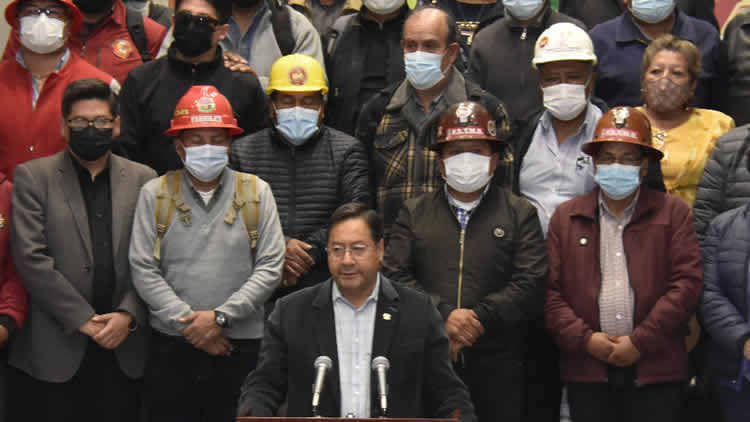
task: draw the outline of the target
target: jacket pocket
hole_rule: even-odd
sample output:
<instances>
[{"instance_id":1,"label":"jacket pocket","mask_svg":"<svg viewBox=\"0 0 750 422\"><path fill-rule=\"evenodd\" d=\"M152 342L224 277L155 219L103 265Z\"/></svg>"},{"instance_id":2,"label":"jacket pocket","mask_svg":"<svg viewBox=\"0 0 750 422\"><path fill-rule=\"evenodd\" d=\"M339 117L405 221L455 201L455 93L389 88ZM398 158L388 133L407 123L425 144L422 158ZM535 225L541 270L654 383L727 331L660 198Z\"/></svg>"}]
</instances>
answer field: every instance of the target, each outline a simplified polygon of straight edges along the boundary
<instances>
[{"instance_id":1,"label":"jacket pocket","mask_svg":"<svg viewBox=\"0 0 750 422\"><path fill-rule=\"evenodd\" d=\"M397 184L406 179L409 162L408 158L409 154L409 131L405 124L401 124L388 125L386 118L378 129L374 142L375 152L376 158L374 168L377 180L381 181L381 186L387 186ZM383 131L383 125L387 125Z\"/></svg>"}]
</instances>

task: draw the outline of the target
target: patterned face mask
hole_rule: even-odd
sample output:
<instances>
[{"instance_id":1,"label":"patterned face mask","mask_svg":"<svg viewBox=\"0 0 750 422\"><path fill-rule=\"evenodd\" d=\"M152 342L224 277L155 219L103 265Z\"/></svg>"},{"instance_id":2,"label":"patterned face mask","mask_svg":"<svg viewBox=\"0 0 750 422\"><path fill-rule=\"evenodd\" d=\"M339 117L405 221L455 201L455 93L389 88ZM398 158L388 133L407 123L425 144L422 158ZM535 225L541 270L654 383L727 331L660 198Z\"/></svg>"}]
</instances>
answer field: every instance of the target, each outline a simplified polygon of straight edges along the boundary
<instances>
[{"instance_id":1,"label":"patterned face mask","mask_svg":"<svg viewBox=\"0 0 750 422\"><path fill-rule=\"evenodd\" d=\"M663 77L657 80L645 81L642 91L646 107L656 112L669 112L686 106L692 95L692 90L689 84L680 85L673 82L667 77Z\"/></svg>"}]
</instances>

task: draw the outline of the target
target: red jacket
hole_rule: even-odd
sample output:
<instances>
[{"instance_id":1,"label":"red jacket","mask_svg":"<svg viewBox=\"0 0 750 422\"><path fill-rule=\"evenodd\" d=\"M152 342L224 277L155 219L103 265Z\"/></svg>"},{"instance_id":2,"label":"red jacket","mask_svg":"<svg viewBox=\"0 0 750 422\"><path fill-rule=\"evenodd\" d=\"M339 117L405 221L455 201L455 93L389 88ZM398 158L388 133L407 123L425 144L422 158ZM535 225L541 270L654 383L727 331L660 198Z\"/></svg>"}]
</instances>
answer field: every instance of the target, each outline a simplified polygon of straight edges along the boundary
<instances>
[{"instance_id":1,"label":"red jacket","mask_svg":"<svg viewBox=\"0 0 750 422\"><path fill-rule=\"evenodd\" d=\"M13 329L21 327L26 317L28 306L28 296L16 271L9 245L9 235L12 185L3 174L0 174L0 322L12 333ZM3 316L8 316L14 321L15 327L6 325L6 321L3 321Z\"/></svg>"},{"instance_id":2,"label":"red jacket","mask_svg":"<svg viewBox=\"0 0 750 422\"><path fill-rule=\"evenodd\" d=\"M702 287L703 266L689 207L680 199L642 187L632 220L624 230L623 240L626 253L630 283L635 293L634 330L630 337L642 358L636 363L640 384L683 380L688 378L687 353L684 340L689 318L695 311ZM599 188L592 192L564 203L558 207L550 222L548 240L550 275L545 308L546 328L560 347L561 369L562 379L568 382L605 382L607 365L587 353L586 346L592 334L600 330L598 299L601 287L601 276L599 259L598 202Z\"/></svg>"},{"instance_id":3,"label":"red jacket","mask_svg":"<svg viewBox=\"0 0 750 422\"><path fill-rule=\"evenodd\" d=\"M82 78L97 78L111 85L115 79L87 63L72 53L67 63L60 71L50 74L43 85L35 109L32 105L32 86L30 72L14 58L0 62L0 171L11 178L14 170L18 164L37 158L54 154L65 148L66 143L61 132L62 113L61 108L62 94L69 83Z\"/></svg>"},{"instance_id":4,"label":"red jacket","mask_svg":"<svg viewBox=\"0 0 750 422\"><path fill-rule=\"evenodd\" d=\"M143 63L141 56L131 38L127 28L126 15L126 8L121 0L115 0L113 13L97 26L94 33L88 35L87 40L80 34L72 37L67 43L72 52L83 58L92 65L113 76L122 85L130 70ZM147 43L147 49L152 58L156 58L163 40L167 32L166 28L149 18L144 18L144 26ZM13 29L6 45L3 59L14 58L20 46L17 31Z\"/></svg>"}]
</instances>

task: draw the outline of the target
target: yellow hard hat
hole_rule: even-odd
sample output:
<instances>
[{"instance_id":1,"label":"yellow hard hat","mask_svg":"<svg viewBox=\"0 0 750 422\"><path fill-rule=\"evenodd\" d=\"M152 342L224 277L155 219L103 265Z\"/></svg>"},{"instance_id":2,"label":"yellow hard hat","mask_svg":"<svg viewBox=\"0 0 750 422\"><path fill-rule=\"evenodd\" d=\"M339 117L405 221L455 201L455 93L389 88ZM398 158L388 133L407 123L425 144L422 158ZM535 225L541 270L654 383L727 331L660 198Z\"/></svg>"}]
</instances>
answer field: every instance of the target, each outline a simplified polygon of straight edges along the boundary
<instances>
[{"instance_id":1,"label":"yellow hard hat","mask_svg":"<svg viewBox=\"0 0 750 422\"><path fill-rule=\"evenodd\" d=\"M294 92L316 92L320 91L324 96L328 91L324 72L320 63L312 57L301 54L291 54L280 58L273 64L270 74L270 80L266 92L269 95L275 91Z\"/></svg>"}]
</instances>

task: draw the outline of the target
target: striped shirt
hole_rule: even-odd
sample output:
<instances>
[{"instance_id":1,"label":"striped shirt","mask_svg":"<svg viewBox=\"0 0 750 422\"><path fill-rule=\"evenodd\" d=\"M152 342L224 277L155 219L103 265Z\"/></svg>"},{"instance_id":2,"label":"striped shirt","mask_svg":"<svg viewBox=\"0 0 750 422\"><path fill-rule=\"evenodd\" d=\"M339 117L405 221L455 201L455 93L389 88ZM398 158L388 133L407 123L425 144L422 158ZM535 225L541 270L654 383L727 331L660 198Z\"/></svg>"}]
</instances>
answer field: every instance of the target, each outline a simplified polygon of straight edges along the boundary
<instances>
[{"instance_id":1,"label":"striped shirt","mask_svg":"<svg viewBox=\"0 0 750 422\"><path fill-rule=\"evenodd\" d=\"M335 283L333 283L332 292L337 344L339 378L341 395L341 417L369 418L371 410L370 397L370 382L372 345L379 288L380 284L380 274L378 273L376 284L372 292L361 307L357 309L343 296Z\"/></svg>"}]
</instances>

